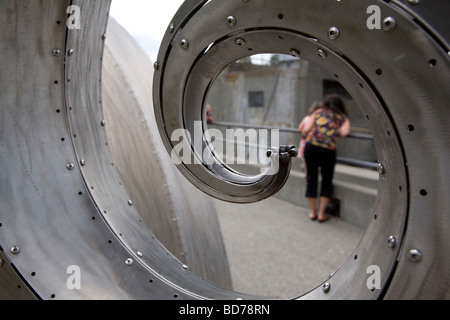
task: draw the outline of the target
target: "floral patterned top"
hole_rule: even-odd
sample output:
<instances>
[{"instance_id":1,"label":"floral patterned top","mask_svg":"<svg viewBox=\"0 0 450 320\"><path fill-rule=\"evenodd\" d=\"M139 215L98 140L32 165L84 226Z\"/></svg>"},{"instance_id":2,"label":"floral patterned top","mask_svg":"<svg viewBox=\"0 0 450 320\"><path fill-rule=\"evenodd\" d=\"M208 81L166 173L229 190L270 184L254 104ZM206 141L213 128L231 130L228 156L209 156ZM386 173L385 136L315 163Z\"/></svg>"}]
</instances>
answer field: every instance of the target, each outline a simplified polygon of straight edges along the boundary
<instances>
[{"instance_id":1,"label":"floral patterned top","mask_svg":"<svg viewBox=\"0 0 450 320\"><path fill-rule=\"evenodd\" d=\"M313 114L315 121L314 127L307 137L305 141L317 146L331 150L335 150L337 145L337 139L339 135L339 130L345 122L346 118L342 115L331 110L322 108L324 109L320 109Z\"/></svg>"}]
</instances>

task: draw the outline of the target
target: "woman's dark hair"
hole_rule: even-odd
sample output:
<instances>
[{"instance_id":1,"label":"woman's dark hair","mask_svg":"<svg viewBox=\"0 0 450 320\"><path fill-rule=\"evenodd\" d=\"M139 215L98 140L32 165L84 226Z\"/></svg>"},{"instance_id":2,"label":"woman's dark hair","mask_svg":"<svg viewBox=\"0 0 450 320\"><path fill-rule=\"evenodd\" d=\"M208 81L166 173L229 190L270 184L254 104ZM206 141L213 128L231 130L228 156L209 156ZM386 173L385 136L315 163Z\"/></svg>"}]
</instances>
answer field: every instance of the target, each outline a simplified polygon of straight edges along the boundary
<instances>
[{"instance_id":1,"label":"woman's dark hair","mask_svg":"<svg viewBox=\"0 0 450 320\"><path fill-rule=\"evenodd\" d=\"M345 104L343 100L339 94L331 94L324 98L323 105L324 107L330 109L335 112L339 113L348 117L349 115Z\"/></svg>"}]
</instances>

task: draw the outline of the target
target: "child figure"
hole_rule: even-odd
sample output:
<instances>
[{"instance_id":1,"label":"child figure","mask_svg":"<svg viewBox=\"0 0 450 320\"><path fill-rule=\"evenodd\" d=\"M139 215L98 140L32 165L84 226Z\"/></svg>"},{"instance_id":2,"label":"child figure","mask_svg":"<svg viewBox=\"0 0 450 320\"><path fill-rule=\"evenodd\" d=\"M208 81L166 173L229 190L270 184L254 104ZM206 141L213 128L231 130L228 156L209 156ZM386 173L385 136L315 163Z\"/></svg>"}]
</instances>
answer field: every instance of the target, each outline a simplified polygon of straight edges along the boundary
<instances>
[{"instance_id":1,"label":"child figure","mask_svg":"<svg viewBox=\"0 0 450 320\"><path fill-rule=\"evenodd\" d=\"M321 102L315 102L311 107L307 116L303 119L298 128L300 132L303 132L305 128L305 126L311 119L315 112L323 107ZM306 144L306 140L307 136L303 135L303 133L299 144L299 149L298 158L302 159L305 173L306 176L307 174L307 169L306 164L304 160L304 152Z\"/></svg>"}]
</instances>

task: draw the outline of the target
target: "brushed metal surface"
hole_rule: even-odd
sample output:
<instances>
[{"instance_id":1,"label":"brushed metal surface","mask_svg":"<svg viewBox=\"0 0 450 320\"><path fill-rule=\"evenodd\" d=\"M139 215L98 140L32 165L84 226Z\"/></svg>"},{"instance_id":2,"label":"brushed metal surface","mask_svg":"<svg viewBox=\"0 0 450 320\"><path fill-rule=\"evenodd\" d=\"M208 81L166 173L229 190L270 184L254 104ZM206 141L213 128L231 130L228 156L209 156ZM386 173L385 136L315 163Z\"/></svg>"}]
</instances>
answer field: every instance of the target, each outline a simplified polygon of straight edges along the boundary
<instances>
[{"instance_id":1,"label":"brushed metal surface","mask_svg":"<svg viewBox=\"0 0 450 320\"><path fill-rule=\"evenodd\" d=\"M205 98L205 87L211 85L212 80L226 65L231 63L235 60L219 59L210 72L197 74L191 72L191 68L207 49L214 42L230 33L230 28L226 19L224 24L217 24L221 19L222 12L226 12L230 6L236 6L235 2L216 8L217 2L209 3L193 15L204 1L200 1L189 6L190 2L185 2L172 23L174 29L169 29L168 34L163 42L157 63L161 67L155 72L154 89L154 98L155 114L163 141L170 155L177 145L172 139L173 135L180 129L187 131L182 137L183 142L195 140L198 135L195 124L202 123L202 141L187 144L184 149L191 151L191 163L184 162L177 166L181 173L199 189L212 196L222 200L239 203L249 203L266 199L279 191L286 181L290 172L290 160L282 161L282 152L273 152L268 169L259 175L252 176L243 174L232 169L223 162L210 147L204 136L207 129L204 117L206 113ZM171 35L175 35L173 39L169 42ZM210 31L205 35L205 29ZM192 66L188 68L179 66ZM280 147L275 145L276 150ZM206 53L204 57L210 56Z\"/></svg>"},{"instance_id":2,"label":"brushed metal surface","mask_svg":"<svg viewBox=\"0 0 450 320\"><path fill-rule=\"evenodd\" d=\"M182 121L192 121L192 105L199 105L216 75L228 64L242 57L258 53L300 53L300 57L310 60L336 76L357 101L368 120L375 137L379 160L386 170L380 178L377 202L373 214L373 220L360 244L348 261L329 281L330 289L324 294L321 286L304 297L317 299L342 298L448 298L448 260L444 257L438 257L438 252L448 252L446 227L449 217L445 209L448 205L444 190L448 190L448 175L444 159L448 158L448 129L445 124L449 112L444 101L448 100L448 91L444 88L448 80L449 58L445 44L446 33L438 31L448 24L442 10L433 5L418 6L418 15L411 4L406 7L380 1L261 1L257 2L227 1L191 1L184 4L174 19L161 47L154 83L155 102L161 134L166 135ZM382 20L395 21L395 26L378 30L369 30L367 8L375 4L379 6ZM366 285L368 267L378 265L383 273L383 290L371 292ZM413 248L420 250L420 246L430 252L429 261L412 264L407 253ZM215 185L215 181L197 171L196 176L204 184ZM221 186L229 196L238 192L232 187ZM399 246L389 247L388 240L393 235L397 240ZM332 29L339 30L339 37L329 37ZM225 19L231 15L234 19L231 25Z\"/></svg>"},{"instance_id":3,"label":"brushed metal surface","mask_svg":"<svg viewBox=\"0 0 450 320\"><path fill-rule=\"evenodd\" d=\"M102 102L106 123L105 127L114 163L112 164L118 170L121 181L136 209L145 224L165 247L191 270L202 277L228 289L232 288L231 278L227 258L215 207L211 199L192 186L178 171L168 155L164 150L154 118L151 87L153 72L153 66L143 50L139 47L133 39L115 20L109 19L103 61L102 84L103 93Z\"/></svg>"},{"instance_id":4,"label":"brushed metal surface","mask_svg":"<svg viewBox=\"0 0 450 320\"><path fill-rule=\"evenodd\" d=\"M163 246L143 222L123 185L113 162L107 139L102 104L101 82L104 41L110 1L75 1L71 2L53 1L5 1L1 3L2 40L0 50L2 59L1 86L1 165L1 216L0 244L5 257L1 275L6 290L12 290L23 282L34 294L24 294L28 298L51 299L181 299L197 296L215 297L228 296L223 289L210 283L189 269ZM69 30L65 28L66 11L69 4L80 6L82 13L81 30ZM67 284L72 266L78 266L81 273L81 290L71 289ZM16 245L21 250L15 254L8 250ZM63 53L56 57L53 53L56 47ZM10 266L14 266L17 276L13 278ZM187 223L191 217L186 216L181 223ZM18 297L14 291L10 297Z\"/></svg>"}]
</instances>

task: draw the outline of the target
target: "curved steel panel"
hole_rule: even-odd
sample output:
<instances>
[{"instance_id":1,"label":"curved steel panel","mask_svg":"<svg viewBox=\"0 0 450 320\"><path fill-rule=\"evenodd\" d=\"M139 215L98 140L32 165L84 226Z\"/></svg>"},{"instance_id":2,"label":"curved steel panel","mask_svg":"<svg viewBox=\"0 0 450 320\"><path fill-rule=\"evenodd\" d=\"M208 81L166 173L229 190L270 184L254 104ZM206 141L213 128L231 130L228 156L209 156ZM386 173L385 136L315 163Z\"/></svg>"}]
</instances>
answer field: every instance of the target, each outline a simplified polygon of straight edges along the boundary
<instances>
[{"instance_id":1,"label":"curved steel panel","mask_svg":"<svg viewBox=\"0 0 450 320\"><path fill-rule=\"evenodd\" d=\"M426 28L410 15L415 11L406 12L394 4L378 1L380 30L370 30L367 25L369 7L374 5L373 1L336 2L318 1L286 1L251 2L199 1L186 2L175 17L165 37L157 63L154 86L156 112L162 135L166 135L180 119L180 115L192 105L198 105L214 78L226 64L245 56L257 53L273 53L296 54L317 64L336 76L358 102L374 133L380 162L384 167L372 221L363 240L347 263L328 281L332 288L324 295L320 287L305 298L398 297L402 298L447 297L446 285L435 283L435 288L429 292L419 291L421 280L416 279L418 286L415 290L398 291L390 288L391 280L407 281L406 271L398 272L398 266L413 270L422 267L424 277L434 262L434 252L448 249L441 241L447 237L442 223L436 229L431 221L447 221L449 216L441 209L448 205L443 190L448 190L447 180L441 178L431 194L424 183L448 172L442 161L447 152L448 130L445 125L448 112L444 102L448 99L448 93L444 88L448 80L449 57L442 43L437 42L436 29ZM429 227L421 231L430 237L421 244L432 254L429 261L412 262L409 256L419 244L413 245L408 240L418 239L414 225L423 225L426 220ZM371 296L366 287L367 269L372 265L380 266L383 274L383 290ZM433 283L448 278L445 272L448 260L440 258L439 274L432 277L429 273L422 281ZM207 176L197 172L198 186L216 183ZM417 154L425 148L437 156L432 159ZM237 187L223 187L227 195L240 194ZM387 241L392 237L397 240L397 247L390 248ZM446 24L445 20L428 21L429 26ZM418 207L421 212L428 212L416 221ZM187 106L179 101L184 94L188 100ZM434 124L432 129L426 130L426 121ZM440 241L427 244L437 234ZM301 37L310 38L310 43L299 41ZM424 85L423 78L433 86Z\"/></svg>"},{"instance_id":2,"label":"curved steel panel","mask_svg":"<svg viewBox=\"0 0 450 320\"><path fill-rule=\"evenodd\" d=\"M164 151L154 117L152 102L151 86L153 74L153 67L145 53L119 24L110 18L108 25L103 62L102 86L103 90L102 102L106 124L105 127L113 159L123 185L144 223L170 252L197 274L225 288L231 289L231 278L215 207L211 199L190 185L176 169L168 155ZM212 256L215 259L205 259Z\"/></svg>"},{"instance_id":3,"label":"curved steel panel","mask_svg":"<svg viewBox=\"0 0 450 320\"><path fill-rule=\"evenodd\" d=\"M108 18L109 2L84 2L38 1L28 2L2 1L2 58L5 62L2 66L1 92L2 102L2 135L1 176L2 200L0 240L4 255L1 280L13 291L10 297L18 296L14 291L28 292L25 297L47 299L179 299L201 295L219 298L226 295L224 290L201 278L168 252L144 224L124 187L113 163L107 141L102 110L101 79L105 31ZM64 25L68 4L78 5L83 13L81 30L67 30ZM72 290L67 285L70 267L75 265L81 270L82 290ZM31 33L45 21L39 32L46 32L47 38ZM181 223L188 229L195 229L188 224L191 218L187 215ZM16 281L12 280L9 265L18 273ZM192 249L190 239L185 239L185 251ZM228 280L225 272L222 279L225 287ZM226 266L212 272L227 271ZM214 226L213 219L209 217L209 226ZM13 252L8 249L20 248Z\"/></svg>"}]
</instances>

